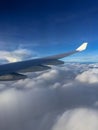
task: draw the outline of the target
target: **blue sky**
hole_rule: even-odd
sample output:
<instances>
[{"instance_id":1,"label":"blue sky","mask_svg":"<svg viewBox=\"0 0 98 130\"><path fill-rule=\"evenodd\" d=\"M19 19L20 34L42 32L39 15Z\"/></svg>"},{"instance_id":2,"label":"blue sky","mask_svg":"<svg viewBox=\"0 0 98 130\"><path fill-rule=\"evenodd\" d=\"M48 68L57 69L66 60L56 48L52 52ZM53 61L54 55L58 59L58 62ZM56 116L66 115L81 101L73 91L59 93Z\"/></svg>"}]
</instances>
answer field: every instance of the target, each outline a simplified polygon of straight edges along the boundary
<instances>
[{"instance_id":1,"label":"blue sky","mask_svg":"<svg viewBox=\"0 0 98 130\"><path fill-rule=\"evenodd\" d=\"M74 57L74 58L78 60L80 56L83 61L84 55L86 60L92 61L96 62L98 58L97 54L98 50L98 9L98 1L86 0L87 1L81 0L65 0L35 0L37 1L29 0L13 0L15 1L9 0L10 1L6 0L0 2L0 50L7 50L11 51L18 48L24 48L36 51L38 52L40 56L44 56L53 54L60 53L71 50L77 47L83 42L88 42L89 44L87 51L84 52ZM70 60L74 59L70 56Z\"/></svg>"}]
</instances>

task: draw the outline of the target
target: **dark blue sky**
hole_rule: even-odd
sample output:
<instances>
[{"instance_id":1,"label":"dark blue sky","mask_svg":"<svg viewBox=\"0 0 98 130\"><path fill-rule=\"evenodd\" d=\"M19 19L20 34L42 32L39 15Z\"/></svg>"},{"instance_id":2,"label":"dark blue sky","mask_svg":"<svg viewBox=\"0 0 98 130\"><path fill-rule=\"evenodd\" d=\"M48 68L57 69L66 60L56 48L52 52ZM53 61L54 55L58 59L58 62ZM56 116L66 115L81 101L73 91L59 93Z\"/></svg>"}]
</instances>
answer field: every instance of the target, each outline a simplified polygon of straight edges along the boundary
<instances>
[{"instance_id":1,"label":"dark blue sky","mask_svg":"<svg viewBox=\"0 0 98 130\"><path fill-rule=\"evenodd\" d=\"M38 51L41 55L46 55L63 52L69 50L74 49L74 48L79 46L83 41L89 42L89 46L87 51L87 55L89 55L93 52L93 58L96 54L97 56L98 48L98 1L86 0L35 0L37 1L29 0L2 0L4 1L0 1L0 49L7 50L12 50L17 48L18 47L25 48Z\"/></svg>"}]
</instances>

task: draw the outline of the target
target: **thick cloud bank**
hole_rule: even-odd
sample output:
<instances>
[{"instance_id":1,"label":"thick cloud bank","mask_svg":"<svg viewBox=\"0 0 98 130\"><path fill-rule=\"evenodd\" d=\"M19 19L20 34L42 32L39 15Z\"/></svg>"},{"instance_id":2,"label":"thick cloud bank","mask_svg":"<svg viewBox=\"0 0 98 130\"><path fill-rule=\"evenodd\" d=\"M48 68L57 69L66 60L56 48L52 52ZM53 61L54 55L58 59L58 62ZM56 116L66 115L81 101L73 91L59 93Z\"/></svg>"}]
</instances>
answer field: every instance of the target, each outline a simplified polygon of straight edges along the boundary
<instances>
[{"instance_id":1,"label":"thick cloud bank","mask_svg":"<svg viewBox=\"0 0 98 130\"><path fill-rule=\"evenodd\" d=\"M98 73L97 64L90 64L70 63L66 63L64 66L56 67L48 71L38 73L33 73L29 74L29 78L24 80L20 80L16 82L1 82L0 85L0 130L33 130L31 129L38 130L98 130Z\"/></svg>"}]
</instances>

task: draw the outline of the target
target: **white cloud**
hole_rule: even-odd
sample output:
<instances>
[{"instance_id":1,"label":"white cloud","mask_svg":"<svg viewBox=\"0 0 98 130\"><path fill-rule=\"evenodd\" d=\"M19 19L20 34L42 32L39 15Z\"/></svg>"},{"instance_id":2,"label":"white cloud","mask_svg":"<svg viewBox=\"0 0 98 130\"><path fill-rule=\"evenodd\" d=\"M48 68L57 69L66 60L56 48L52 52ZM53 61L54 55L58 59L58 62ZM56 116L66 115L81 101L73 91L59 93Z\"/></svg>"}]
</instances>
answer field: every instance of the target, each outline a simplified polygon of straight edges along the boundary
<instances>
[{"instance_id":1,"label":"white cloud","mask_svg":"<svg viewBox=\"0 0 98 130\"><path fill-rule=\"evenodd\" d=\"M9 62L13 62L20 61L25 59L29 59L33 57L34 58L37 54L37 53L33 51L33 54L30 50L24 49L16 49L18 50L10 51L0 51L0 60L7 60Z\"/></svg>"},{"instance_id":2,"label":"white cloud","mask_svg":"<svg viewBox=\"0 0 98 130\"><path fill-rule=\"evenodd\" d=\"M80 74L76 77L76 81L77 80L81 82L93 84L91 83L98 83L98 69L90 69L86 71L81 74Z\"/></svg>"},{"instance_id":3,"label":"white cloud","mask_svg":"<svg viewBox=\"0 0 98 130\"><path fill-rule=\"evenodd\" d=\"M98 130L98 111L90 109L83 108L83 109L81 108L79 109L71 110L67 111L61 115L62 116L58 117L58 121L57 122L52 129L53 130Z\"/></svg>"},{"instance_id":4,"label":"white cloud","mask_svg":"<svg viewBox=\"0 0 98 130\"><path fill-rule=\"evenodd\" d=\"M38 130L59 130L57 129L64 130L62 129L71 130L97 130L98 128L97 122L98 120L98 111L97 113L98 105L98 82L95 81L94 77L96 77L97 79L98 73L97 68L91 69L88 68L97 66L97 64L87 65L88 64L71 63L73 64L68 63L64 65L66 66L59 67L55 67L52 69L48 71L40 72L29 74L29 78L24 80L20 80L16 82L1 82L0 87L0 129L3 130L33 130L31 129ZM81 75L85 80L81 81ZM88 76L90 77L90 81L88 81ZM86 78L83 77L85 76ZM85 125L88 124L90 125Z\"/></svg>"}]
</instances>

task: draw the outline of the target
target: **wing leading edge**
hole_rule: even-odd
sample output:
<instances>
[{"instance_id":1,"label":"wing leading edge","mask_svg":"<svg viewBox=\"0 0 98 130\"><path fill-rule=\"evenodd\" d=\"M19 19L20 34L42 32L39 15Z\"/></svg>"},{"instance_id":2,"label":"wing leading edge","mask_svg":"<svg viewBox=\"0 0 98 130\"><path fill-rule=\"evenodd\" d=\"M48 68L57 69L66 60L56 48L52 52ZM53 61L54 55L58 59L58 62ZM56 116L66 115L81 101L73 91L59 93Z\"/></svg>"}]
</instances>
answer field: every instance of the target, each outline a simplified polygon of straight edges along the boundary
<instances>
[{"instance_id":1,"label":"wing leading edge","mask_svg":"<svg viewBox=\"0 0 98 130\"><path fill-rule=\"evenodd\" d=\"M42 58L27 60L28 61L23 61L11 63L0 65L0 76L5 77L3 76L7 76L7 81L9 80L8 77L13 77L13 79L11 80L25 79L27 76L17 73L19 72L23 72L21 73L29 72L33 72L46 70L52 68L46 65L53 65L64 64L64 62L60 60L59 59L69 56L73 54L77 53L86 49L88 43L83 43L81 46L76 49L76 50L65 53L60 54L46 57ZM2 80L5 81L6 81L6 78L2 79L4 78L0 78L1 82Z\"/></svg>"}]
</instances>

